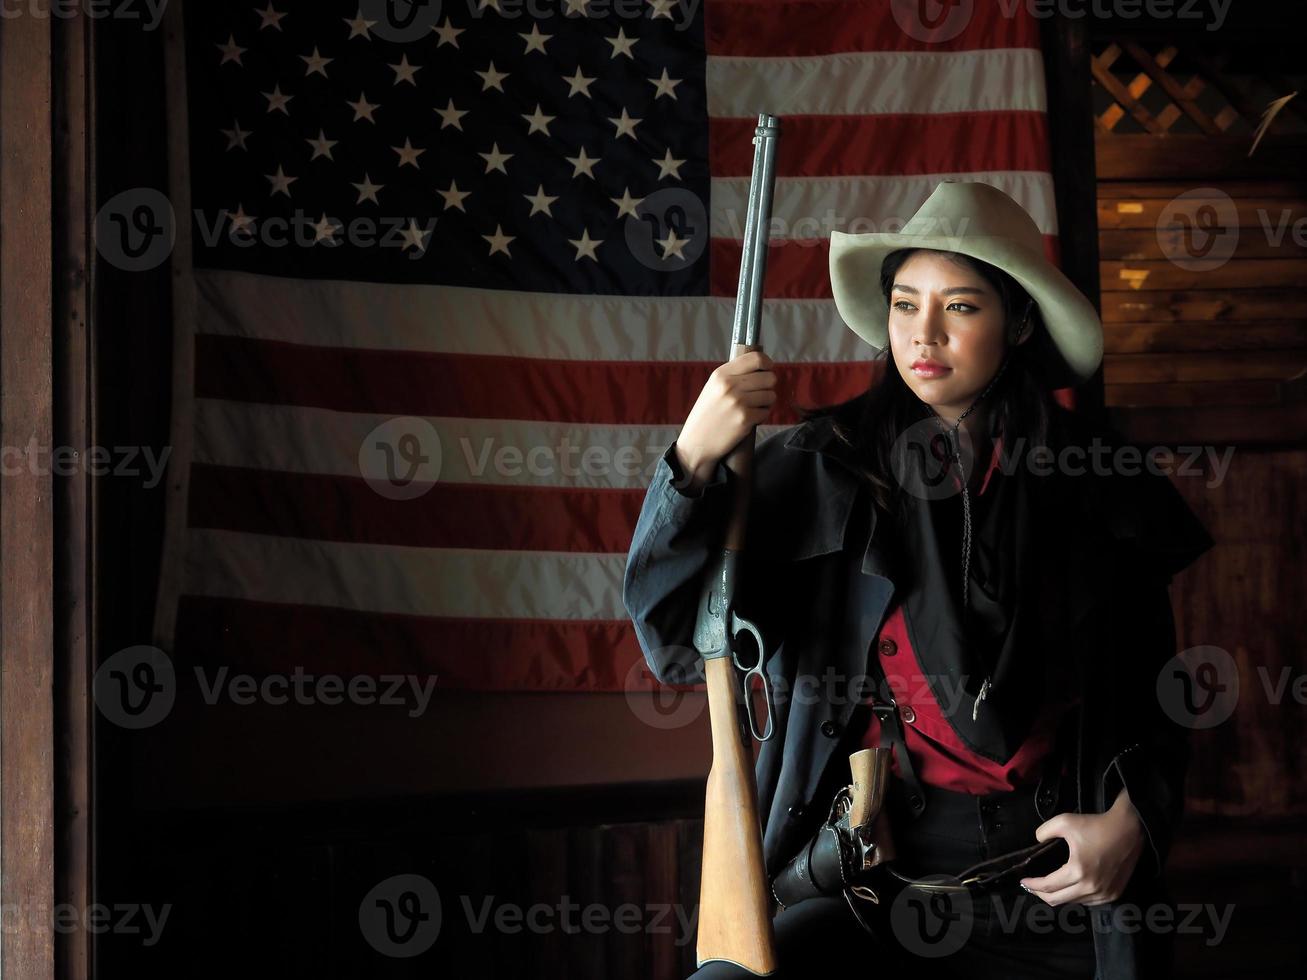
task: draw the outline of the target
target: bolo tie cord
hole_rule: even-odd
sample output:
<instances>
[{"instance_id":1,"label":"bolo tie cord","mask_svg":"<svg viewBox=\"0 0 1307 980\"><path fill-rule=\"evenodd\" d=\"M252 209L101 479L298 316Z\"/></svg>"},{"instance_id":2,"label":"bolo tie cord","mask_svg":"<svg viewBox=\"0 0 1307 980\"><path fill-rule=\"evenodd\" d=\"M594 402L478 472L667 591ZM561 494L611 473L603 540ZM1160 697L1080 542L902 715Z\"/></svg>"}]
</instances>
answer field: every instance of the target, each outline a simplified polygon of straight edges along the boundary
<instances>
[{"instance_id":1,"label":"bolo tie cord","mask_svg":"<svg viewBox=\"0 0 1307 980\"><path fill-rule=\"evenodd\" d=\"M965 636L969 609L969 570L972 536L972 524L971 505L967 477L962 464L959 431L962 422L988 394L1003 374L1009 362L1010 346L999 369L984 390L951 426L945 436L951 462L955 463L960 480L963 510L962 547L962 614ZM991 677L986 674L973 706L972 721L977 720L980 702L986 699L992 686ZM938 413L934 413L937 421L945 423ZM1029 315L1029 305L1026 312L1027 319Z\"/></svg>"}]
</instances>

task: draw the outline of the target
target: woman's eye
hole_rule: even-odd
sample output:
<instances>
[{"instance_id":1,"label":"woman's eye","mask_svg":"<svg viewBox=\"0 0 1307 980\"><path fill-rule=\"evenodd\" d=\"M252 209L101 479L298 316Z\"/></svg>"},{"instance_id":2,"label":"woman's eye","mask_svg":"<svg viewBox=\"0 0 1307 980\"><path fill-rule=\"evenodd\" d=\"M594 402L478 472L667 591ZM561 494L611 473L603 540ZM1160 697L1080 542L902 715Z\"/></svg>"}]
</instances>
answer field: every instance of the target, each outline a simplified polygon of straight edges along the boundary
<instances>
[{"instance_id":1,"label":"woman's eye","mask_svg":"<svg viewBox=\"0 0 1307 980\"><path fill-rule=\"evenodd\" d=\"M903 300L899 300L894 304L894 308L902 312L909 312L913 307L911 303Z\"/></svg>"},{"instance_id":2,"label":"woman's eye","mask_svg":"<svg viewBox=\"0 0 1307 980\"><path fill-rule=\"evenodd\" d=\"M955 302L948 307L951 309L955 307L959 307L963 308L967 311L972 311L977 309L969 304L961 302Z\"/></svg>"}]
</instances>

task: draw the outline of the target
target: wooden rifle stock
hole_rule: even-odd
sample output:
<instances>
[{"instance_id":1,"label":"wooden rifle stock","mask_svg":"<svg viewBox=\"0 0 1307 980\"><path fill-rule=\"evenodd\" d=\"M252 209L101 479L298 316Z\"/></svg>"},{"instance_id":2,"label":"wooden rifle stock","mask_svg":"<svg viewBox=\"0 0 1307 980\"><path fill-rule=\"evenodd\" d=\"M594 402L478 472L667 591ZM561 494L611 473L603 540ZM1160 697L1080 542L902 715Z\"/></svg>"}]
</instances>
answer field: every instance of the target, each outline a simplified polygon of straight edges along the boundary
<instances>
[{"instance_id":1,"label":"wooden rifle stock","mask_svg":"<svg viewBox=\"0 0 1307 980\"><path fill-rule=\"evenodd\" d=\"M770 887L764 861L750 732L762 741L772 733L771 695L765 672L766 648L758 628L735 612L736 571L743 551L752 487L755 434L753 430L723 461L734 476L734 496L721 554L707 575L695 630L695 647L703 655L712 734L713 762L707 779L697 949L698 966L717 959L732 962L757 975L770 975L777 970ZM779 119L765 113L759 115L733 334L732 359L752 350L762 350L758 336ZM767 705L767 727L759 733L748 679L759 677ZM751 638L757 657L751 664L742 661L738 637L746 632ZM747 732L739 710L743 701L749 722Z\"/></svg>"}]
</instances>

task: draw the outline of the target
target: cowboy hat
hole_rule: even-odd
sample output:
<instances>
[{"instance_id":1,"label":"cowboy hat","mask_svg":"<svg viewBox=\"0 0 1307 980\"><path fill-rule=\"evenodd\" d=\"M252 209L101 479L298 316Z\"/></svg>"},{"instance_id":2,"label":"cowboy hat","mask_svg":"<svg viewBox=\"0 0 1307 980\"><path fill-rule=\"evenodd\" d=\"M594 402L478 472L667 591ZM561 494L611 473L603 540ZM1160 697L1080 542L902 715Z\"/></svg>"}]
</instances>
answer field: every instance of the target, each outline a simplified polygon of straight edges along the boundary
<instances>
[{"instance_id":1,"label":"cowboy hat","mask_svg":"<svg viewBox=\"0 0 1307 980\"><path fill-rule=\"evenodd\" d=\"M987 183L944 179L898 233L853 234L831 231L829 264L835 306L847 325L864 340L881 349L888 345L888 305L880 284L881 264L888 254L902 248L921 248L963 253L1004 270L1023 286L1038 306L1050 342L1037 346L1036 354L1052 387L1072 386L1091 377L1103 358L1103 325L1094 307L1079 289L1045 257L1042 233L1030 215L1006 193Z\"/></svg>"}]
</instances>

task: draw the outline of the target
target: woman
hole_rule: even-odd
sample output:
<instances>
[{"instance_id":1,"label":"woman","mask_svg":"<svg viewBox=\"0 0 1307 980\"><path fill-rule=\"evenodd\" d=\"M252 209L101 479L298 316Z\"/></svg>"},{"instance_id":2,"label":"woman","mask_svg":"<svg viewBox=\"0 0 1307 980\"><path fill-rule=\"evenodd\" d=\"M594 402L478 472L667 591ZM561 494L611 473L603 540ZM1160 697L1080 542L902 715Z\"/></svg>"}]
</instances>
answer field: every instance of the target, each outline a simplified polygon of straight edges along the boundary
<instances>
[{"instance_id":1,"label":"woman","mask_svg":"<svg viewBox=\"0 0 1307 980\"><path fill-rule=\"evenodd\" d=\"M844 321L886 360L877 382L853 400L807 413L804 423L758 444L740 605L769 641L767 672L776 692L775 735L763 745L756 771L767 875L775 881L822 829L835 789L849 781L848 754L864 746L893 747L893 772L886 809L897 858L869 873L880 902L864 901L841 889L783 908L774 919L782 974L796 977L823 966L905 965L930 976L1153 978L1167 971L1169 935L1140 927L1147 907L1167 901L1159 876L1181 811L1187 732L1166 718L1153 692L1159 669L1176 651L1168 588L1172 576L1213 544L1163 473L1088 464L1119 441L1057 405L1050 391L1088 379L1102 359L1102 326L1091 304L1044 256L1040 230L1015 200L984 183L943 181L899 234L831 235L833 297ZM716 369L655 473L638 521L626 569L624 599L650 667L665 683L694 680L700 666L691 640L703 572L722 537L735 477L722 461L774 406L776 375L767 355L753 351ZM990 858L999 872L979 886L959 886L957 873ZM695 974L701 979L748 975L733 965L712 962ZM1050 840L1050 848L1024 866L1011 855ZM956 886L939 892L920 887L933 881Z\"/></svg>"}]
</instances>

